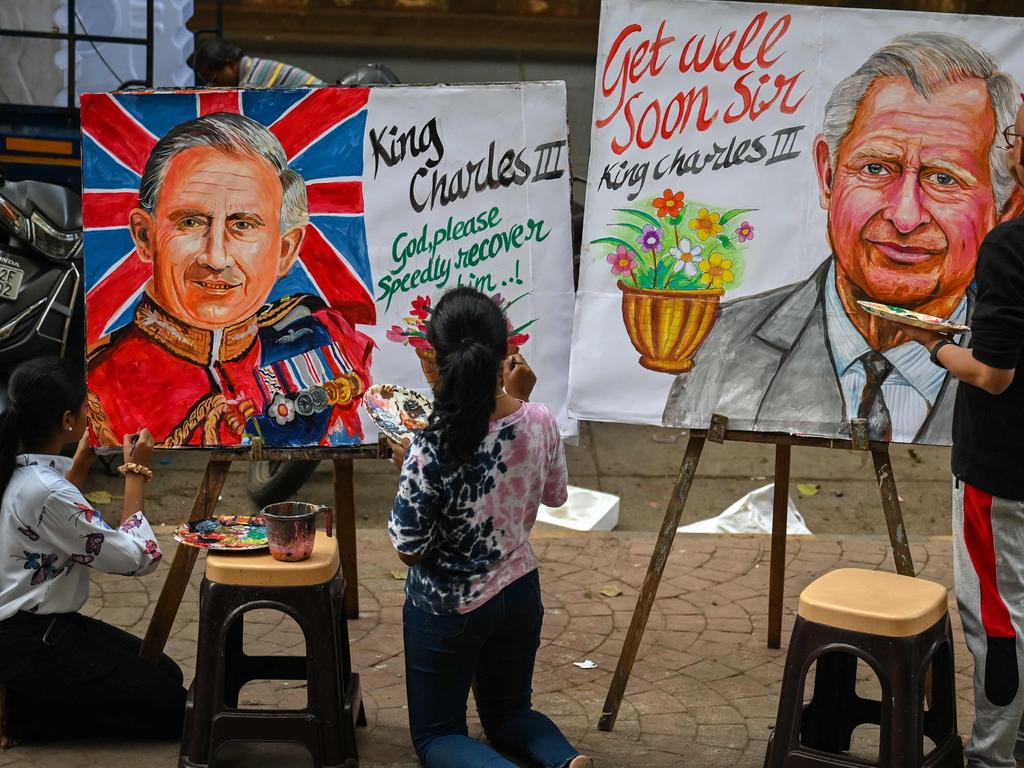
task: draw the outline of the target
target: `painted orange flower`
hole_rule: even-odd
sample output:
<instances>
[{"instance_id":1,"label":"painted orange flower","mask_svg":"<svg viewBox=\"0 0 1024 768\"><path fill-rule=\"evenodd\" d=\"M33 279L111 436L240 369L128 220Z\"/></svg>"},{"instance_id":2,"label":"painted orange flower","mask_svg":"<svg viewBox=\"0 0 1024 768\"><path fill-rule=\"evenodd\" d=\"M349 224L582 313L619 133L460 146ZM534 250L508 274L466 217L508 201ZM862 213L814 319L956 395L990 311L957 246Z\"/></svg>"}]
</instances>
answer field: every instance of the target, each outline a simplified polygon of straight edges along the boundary
<instances>
[{"instance_id":1,"label":"painted orange flower","mask_svg":"<svg viewBox=\"0 0 1024 768\"><path fill-rule=\"evenodd\" d=\"M716 235L724 231L724 227L720 222L721 215L716 212L709 212L707 208L701 208L698 213L697 217L689 221L689 227L696 232L697 237L702 241L706 240L710 236Z\"/></svg>"},{"instance_id":2,"label":"painted orange flower","mask_svg":"<svg viewBox=\"0 0 1024 768\"><path fill-rule=\"evenodd\" d=\"M734 274L731 270L733 261L727 259L723 260L720 254L714 253L698 264L701 274L700 281L702 285L719 289L726 283L734 280Z\"/></svg>"},{"instance_id":3,"label":"painted orange flower","mask_svg":"<svg viewBox=\"0 0 1024 768\"><path fill-rule=\"evenodd\" d=\"M683 191L675 192L666 187L662 197L654 198L653 205L657 212L658 217L673 217L679 215L684 205L684 195Z\"/></svg>"}]
</instances>

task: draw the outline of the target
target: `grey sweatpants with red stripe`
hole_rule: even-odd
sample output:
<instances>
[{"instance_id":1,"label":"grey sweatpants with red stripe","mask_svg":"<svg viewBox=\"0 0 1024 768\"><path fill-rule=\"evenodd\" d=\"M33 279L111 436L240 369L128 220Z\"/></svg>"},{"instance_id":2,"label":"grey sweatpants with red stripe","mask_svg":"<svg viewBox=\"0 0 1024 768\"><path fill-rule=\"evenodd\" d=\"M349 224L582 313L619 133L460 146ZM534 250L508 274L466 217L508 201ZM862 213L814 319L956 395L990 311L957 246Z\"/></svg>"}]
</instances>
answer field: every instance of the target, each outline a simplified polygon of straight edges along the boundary
<instances>
[{"instance_id":1,"label":"grey sweatpants with red stripe","mask_svg":"<svg viewBox=\"0 0 1024 768\"><path fill-rule=\"evenodd\" d=\"M995 497L961 481L954 481L953 507L954 578L959 609L967 645L975 660L974 687L975 721L967 749L968 768L1015 768L1016 760L1024 760L1024 687L1021 683L1024 678L1024 502Z\"/></svg>"}]
</instances>

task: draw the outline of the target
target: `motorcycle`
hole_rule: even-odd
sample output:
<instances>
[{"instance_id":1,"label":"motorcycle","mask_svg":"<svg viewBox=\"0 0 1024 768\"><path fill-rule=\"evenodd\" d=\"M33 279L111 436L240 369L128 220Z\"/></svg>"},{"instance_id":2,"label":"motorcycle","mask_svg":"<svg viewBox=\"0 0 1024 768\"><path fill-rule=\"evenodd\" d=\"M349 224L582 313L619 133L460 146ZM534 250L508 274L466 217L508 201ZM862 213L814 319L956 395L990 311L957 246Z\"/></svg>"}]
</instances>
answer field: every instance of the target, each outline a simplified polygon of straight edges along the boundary
<instances>
[{"instance_id":1,"label":"motorcycle","mask_svg":"<svg viewBox=\"0 0 1024 768\"><path fill-rule=\"evenodd\" d=\"M19 363L30 358L46 355L69 356L85 366L84 305L82 294L82 238L81 199L77 192L60 185L38 181L7 181L0 170L0 405L7 405L7 379Z\"/></svg>"}]
</instances>

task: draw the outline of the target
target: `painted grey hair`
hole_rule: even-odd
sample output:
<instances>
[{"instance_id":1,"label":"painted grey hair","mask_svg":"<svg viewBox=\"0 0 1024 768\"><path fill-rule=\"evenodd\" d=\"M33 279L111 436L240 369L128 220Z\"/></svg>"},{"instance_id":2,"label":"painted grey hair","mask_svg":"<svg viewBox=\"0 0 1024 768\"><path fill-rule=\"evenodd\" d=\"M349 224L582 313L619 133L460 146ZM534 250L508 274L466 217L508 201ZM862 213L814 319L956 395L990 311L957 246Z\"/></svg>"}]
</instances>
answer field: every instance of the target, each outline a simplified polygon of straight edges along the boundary
<instances>
[{"instance_id":1,"label":"painted grey hair","mask_svg":"<svg viewBox=\"0 0 1024 768\"><path fill-rule=\"evenodd\" d=\"M288 167L285 153L278 139L264 126L248 117L232 113L216 113L203 116L176 126L158 141L151 153L142 176L139 195L140 207L151 214L155 211L161 187L171 160L178 153L190 148L211 147L234 155L245 155L264 159L276 170L282 187L282 201L280 223L282 233L305 226L309 220L306 188L302 176Z\"/></svg>"},{"instance_id":2,"label":"painted grey hair","mask_svg":"<svg viewBox=\"0 0 1024 768\"><path fill-rule=\"evenodd\" d=\"M928 99L938 86L975 78L985 81L995 118L995 134L989 155L994 198L999 209L1003 207L1014 187L1005 153L999 146L998 142L1002 128L1015 123L1018 87L1013 78L1000 70L997 62L992 56L961 37L937 32L917 32L896 37L869 57L857 71L840 82L832 92L825 109L823 132L829 148L831 165L835 168L839 147L848 134L864 96L876 79L883 77L900 77L908 79L918 93Z\"/></svg>"}]
</instances>

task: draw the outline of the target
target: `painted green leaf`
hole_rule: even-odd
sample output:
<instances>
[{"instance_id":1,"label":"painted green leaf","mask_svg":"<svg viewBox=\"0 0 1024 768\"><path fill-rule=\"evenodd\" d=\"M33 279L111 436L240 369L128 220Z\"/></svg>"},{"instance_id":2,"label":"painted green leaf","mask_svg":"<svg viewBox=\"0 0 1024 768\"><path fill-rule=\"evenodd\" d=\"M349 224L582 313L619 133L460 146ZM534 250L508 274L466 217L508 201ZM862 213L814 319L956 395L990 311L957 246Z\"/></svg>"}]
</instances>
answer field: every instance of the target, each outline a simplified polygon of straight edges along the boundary
<instances>
[{"instance_id":1,"label":"painted green leaf","mask_svg":"<svg viewBox=\"0 0 1024 768\"><path fill-rule=\"evenodd\" d=\"M598 238L590 242L593 244L610 244L624 247L636 254L637 252L636 246L616 237L606 237L602 238Z\"/></svg>"},{"instance_id":2,"label":"painted green leaf","mask_svg":"<svg viewBox=\"0 0 1024 768\"><path fill-rule=\"evenodd\" d=\"M534 319L515 328L509 333L510 336L517 335L536 322L537 318Z\"/></svg>"},{"instance_id":3,"label":"painted green leaf","mask_svg":"<svg viewBox=\"0 0 1024 768\"><path fill-rule=\"evenodd\" d=\"M633 271L636 282L639 287L649 288L653 287L654 281L654 274L652 269L646 265L642 265Z\"/></svg>"},{"instance_id":4,"label":"painted green leaf","mask_svg":"<svg viewBox=\"0 0 1024 768\"><path fill-rule=\"evenodd\" d=\"M720 222L723 226L733 218L739 215L758 210L756 209L733 209L726 212L720 219Z\"/></svg>"},{"instance_id":5,"label":"painted green leaf","mask_svg":"<svg viewBox=\"0 0 1024 768\"><path fill-rule=\"evenodd\" d=\"M624 222L619 222L611 224L613 226L627 228L638 233L642 233L643 229L635 224Z\"/></svg>"},{"instance_id":6,"label":"painted green leaf","mask_svg":"<svg viewBox=\"0 0 1024 768\"><path fill-rule=\"evenodd\" d=\"M695 290L700 288L699 280L699 276L689 277L681 270L672 275L666 287L673 290Z\"/></svg>"},{"instance_id":7,"label":"painted green leaf","mask_svg":"<svg viewBox=\"0 0 1024 768\"><path fill-rule=\"evenodd\" d=\"M685 209L685 205L680 211L680 213L676 216L669 218L668 221L672 226L679 226L682 222L684 217Z\"/></svg>"},{"instance_id":8,"label":"painted green leaf","mask_svg":"<svg viewBox=\"0 0 1024 768\"><path fill-rule=\"evenodd\" d=\"M508 309L522 299L529 295L529 292L526 292L506 303L502 307L503 311L507 312Z\"/></svg>"},{"instance_id":9,"label":"painted green leaf","mask_svg":"<svg viewBox=\"0 0 1024 768\"><path fill-rule=\"evenodd\" d=\"M673 269L676 263L676 258L671 255L666 255L659 260L658 273L659 271L657 288L664 288L673 275Z\"/></svg>"},{"instance_id":10,"label":"painted green leaf","mask_svg":"<svg viewBox=\"0 0 1024 768\"><path fill-rule=\"evenodd\" d=\"M616 209L614 210L641 218L649 223L657 229L661 229L662 227L661 223L655 218L646 212L634 209Z\"/></svg>"}]
</instances>

